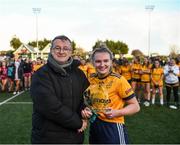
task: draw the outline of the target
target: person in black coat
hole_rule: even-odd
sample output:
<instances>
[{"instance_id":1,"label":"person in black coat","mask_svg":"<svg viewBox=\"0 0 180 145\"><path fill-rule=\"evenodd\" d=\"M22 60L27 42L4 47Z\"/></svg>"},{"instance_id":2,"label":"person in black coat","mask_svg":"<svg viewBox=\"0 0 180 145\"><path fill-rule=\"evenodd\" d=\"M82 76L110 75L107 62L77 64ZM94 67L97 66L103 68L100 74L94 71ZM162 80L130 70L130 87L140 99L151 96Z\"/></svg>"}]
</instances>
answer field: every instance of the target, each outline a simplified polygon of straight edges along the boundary
<instances>
[{"instance_id":1,"label":"person in black coat","mask_svg":"<svg viewBox=\"0 0 180 145\"><path fill-rule=\"evenodd\" d=\"M30 89L30 93L32 97L33 103L32 125L32 129L31 142L34 144L54 144L52 143L61 144L82 144L84 139L83 131L87 128L87 121L83 119L81 115L81 111L85 108L83 101L83 93L89 85L89 83L85 75L78 67L79 63L71 58L72 52L72 48L70 39L64 35L55 37L52 41L52 44L48 58L47 64L46 64L33 74L31 87Z\"/></svg>"}]
</instances>

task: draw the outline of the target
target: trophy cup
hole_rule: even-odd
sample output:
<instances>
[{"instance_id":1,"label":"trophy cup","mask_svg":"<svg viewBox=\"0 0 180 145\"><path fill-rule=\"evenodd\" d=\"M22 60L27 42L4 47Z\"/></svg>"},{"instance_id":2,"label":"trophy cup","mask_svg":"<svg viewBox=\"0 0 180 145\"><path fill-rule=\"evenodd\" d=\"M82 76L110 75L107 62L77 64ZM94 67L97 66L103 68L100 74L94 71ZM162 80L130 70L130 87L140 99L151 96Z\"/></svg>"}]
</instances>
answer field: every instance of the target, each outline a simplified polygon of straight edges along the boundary
<instances>
[{"instance_id":1,"label":"trophy cup","mask_svg":"<svg viewBox=\"0 0 180 145\"><path fill-rule=\"evenodd\" d=\"M90 119L90 121L91 123L95 121L96 117L102 113L105 113L103 112L108 111L108 105L110 102L110 101L107 89L106 88L104 85L100 85L99 84L95 85L92 85L88 87L84 93L84 102L86 106L90 109L91 109L92 113L92 115Z\"/></svg>"}]
</instances>

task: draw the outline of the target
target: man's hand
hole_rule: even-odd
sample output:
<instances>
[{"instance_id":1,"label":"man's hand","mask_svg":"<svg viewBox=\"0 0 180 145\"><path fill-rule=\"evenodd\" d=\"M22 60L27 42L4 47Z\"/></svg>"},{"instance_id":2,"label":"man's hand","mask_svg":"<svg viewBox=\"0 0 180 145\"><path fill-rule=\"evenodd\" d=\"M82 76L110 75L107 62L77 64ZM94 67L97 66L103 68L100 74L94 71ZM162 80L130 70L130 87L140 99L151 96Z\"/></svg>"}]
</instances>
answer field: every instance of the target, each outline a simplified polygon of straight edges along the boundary
<instances>
[{"instance_id":1,"label":"man's hand","mask_svg":"<svg viewBox=\"0 0 180 145\"><path fill-rule=\"evenodd\" d=\"M82 132L87 128L88 124L88 120L86 120L82 119L82 123L83 122L81 127L82 128L78 129L78 133Z\"/></svg>"},{"instance_id":2,"label":"man's hand","mask_svg":"<svg viewBox=\"0 0 180 145\"><path fill-rule=\"evenodd\" d=\"M91 110L87 107L85 109L81 111L81 116L82 114L83 119L89 119L92 115L92 114Z\"/></svg>"}]
</instances>

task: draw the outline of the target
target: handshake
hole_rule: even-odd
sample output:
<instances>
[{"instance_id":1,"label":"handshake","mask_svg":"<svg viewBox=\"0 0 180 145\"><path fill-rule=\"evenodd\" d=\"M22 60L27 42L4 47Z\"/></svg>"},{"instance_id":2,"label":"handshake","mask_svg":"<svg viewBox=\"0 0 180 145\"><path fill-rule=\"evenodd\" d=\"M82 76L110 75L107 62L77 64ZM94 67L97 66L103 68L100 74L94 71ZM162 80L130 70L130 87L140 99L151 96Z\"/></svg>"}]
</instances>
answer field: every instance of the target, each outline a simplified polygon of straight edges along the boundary
<instances>
[{"instance_id":1,"label":"handshake","mask_svg":"<svg viewBox=\"0 0 180 145\"><path fill-rule=\"evenodd\" d=\"M88 119L92 116L92 112L87 106L85 109L81 111L82 119L82 125L80 129L78 129L78 131L79 133L84 131L88 126Z\"/></svg>"}]
</instances>

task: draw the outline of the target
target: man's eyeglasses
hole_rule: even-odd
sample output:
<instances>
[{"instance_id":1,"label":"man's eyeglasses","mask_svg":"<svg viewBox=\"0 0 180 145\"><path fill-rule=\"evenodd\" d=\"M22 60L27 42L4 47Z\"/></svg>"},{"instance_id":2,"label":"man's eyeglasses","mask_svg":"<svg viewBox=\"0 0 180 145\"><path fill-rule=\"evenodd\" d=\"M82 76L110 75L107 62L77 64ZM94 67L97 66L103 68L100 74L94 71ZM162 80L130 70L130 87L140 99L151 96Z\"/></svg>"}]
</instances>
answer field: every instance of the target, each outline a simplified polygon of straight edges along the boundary
<instances>
[{"instance_id":1,"label":"man's eyeglasses","mask_svg":"<svg viewBox=\"0 0 180 145\"><path fill-rule=\"evenodd\" d=\"M70 48L66 47L62 48L58 47L56 47L52 49L57 53L60 52L64 51L62 52L67 52L73 50Z\"/></svg>"}]
</instances>

